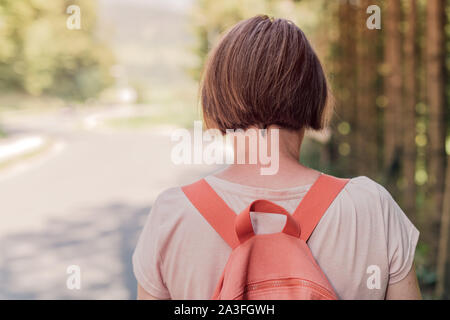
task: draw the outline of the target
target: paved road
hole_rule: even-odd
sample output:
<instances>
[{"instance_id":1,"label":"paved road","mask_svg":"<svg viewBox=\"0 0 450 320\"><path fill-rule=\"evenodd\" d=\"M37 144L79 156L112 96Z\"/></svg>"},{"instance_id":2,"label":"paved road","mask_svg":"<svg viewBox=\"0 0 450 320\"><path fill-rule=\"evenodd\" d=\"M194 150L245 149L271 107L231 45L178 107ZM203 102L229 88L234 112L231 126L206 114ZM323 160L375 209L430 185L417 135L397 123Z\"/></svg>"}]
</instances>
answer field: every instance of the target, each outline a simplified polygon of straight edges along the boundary
<instances>
[{"instance_id":1,"label":"paved road","mask_svg":"<svg viewBox=\"0 0 450 320\"><path fill-rule=\"evenodd\" d=\"M71 298L94 299L123 299L134 298L136 287L131 264L131 255L146 217L157 194L168 187L187 183L217 168L202 166L175 166L170 161L171 140L169 136L154 131L140 132L113 132L91 131L80 129L78 115L62 113L41 117L11 123L8 129L18 131L42 132L65 143L65 148L59 153L21 173L0 181L0 298L49 299ZM66 286L66 268L70 265L78 265L81 269L81 290L69 290Z\"/></svg>"}]
</instances>

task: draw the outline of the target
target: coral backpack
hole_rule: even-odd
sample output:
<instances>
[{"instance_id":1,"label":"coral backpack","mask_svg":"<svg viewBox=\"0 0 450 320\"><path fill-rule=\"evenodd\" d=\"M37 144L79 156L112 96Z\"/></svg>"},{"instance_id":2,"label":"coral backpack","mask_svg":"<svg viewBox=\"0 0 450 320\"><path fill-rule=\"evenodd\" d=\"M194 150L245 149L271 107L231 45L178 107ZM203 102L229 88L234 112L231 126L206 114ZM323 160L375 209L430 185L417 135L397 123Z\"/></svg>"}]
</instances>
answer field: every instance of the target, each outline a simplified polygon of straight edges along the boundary
<instances>
[{"instance_id":1,"label":"coral backpack","mask_svg":"<svg viewBox=\"0 0 450 320\"><path fill-rule=\"evenodd\" d=\"M347 179L336 178L322 173L304 197L292 215L283 208L267 200L256 200L238 215L235 214L204 179L182 188L184 192L191 202L209 223L233 249L212 298L222 300L330 300L338 298L323 272L316 262L306 242L327 209L348 181ZM286 223L282 232L256 235L253 230L250 212L262 212L286 215Z\"/></svg>"}]
</instances>

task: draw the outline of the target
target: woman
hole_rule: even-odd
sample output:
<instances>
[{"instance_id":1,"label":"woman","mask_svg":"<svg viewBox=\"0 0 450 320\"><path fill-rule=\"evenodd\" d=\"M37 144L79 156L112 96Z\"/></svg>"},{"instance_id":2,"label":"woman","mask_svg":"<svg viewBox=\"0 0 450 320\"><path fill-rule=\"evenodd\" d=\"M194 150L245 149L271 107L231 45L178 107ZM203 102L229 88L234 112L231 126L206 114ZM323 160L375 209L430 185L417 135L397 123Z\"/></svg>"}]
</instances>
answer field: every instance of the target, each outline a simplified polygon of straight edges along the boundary
<instances>
[{"instance_id":1,"label":"woman","mask_svg":"<svg viewBox=\"0 0 450 320\"><path fill-rule=\"evenodd\" d=\"M225 35L210 55L203 78L201 96L204 119L208 128L217 128L223 133L228 129L267 129L266 135L262 135L257 139L267 139L274 134L278 134L278 145L269 147L278 147L278 171L272 175L261 175L262 163L232 164L225 169L204 178L214 190L237 214L256 199L269 199L292 213L321 173L300 164L298 160L305 129L320 130L325 126L330 112L326 79L319 60L302 31L290 21L257 16L240 22ZM328 208L307 243L312 253L340 299L421 299L413 266L414 255L419 233L386 190L368 177L360 176L350 180ZM138 281L138 299L210 299L228 259L231 249L197 211L180 188L176 187L164 191L155 202L140 238L133 257L134 272ZM278 232L283 226L284 220L274 214L252 215L252 222L258 233ZM246 145L243 149L248 159L251 151Z\"/></svg>"}]
</instances>

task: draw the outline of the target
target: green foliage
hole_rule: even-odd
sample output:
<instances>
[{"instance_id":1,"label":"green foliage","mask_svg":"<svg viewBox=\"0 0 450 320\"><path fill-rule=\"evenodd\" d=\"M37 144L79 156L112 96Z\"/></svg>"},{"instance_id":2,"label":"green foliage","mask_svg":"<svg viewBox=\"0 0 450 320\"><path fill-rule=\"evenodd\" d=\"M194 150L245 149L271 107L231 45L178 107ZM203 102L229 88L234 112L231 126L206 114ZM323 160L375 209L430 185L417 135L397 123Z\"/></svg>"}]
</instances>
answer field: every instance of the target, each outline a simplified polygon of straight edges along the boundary
<instances>
[{"instance_id":1,"label":"green foliage","mask_svg":"<svg viewBox=\"0 0 450 320\"><path fill-rule=\"evenodd\" d=\"M428 260L429 252L429 247L424 241L419 241L416 249L415 256L415 262L414 260L417 275L419 283L424 299L430 299L434 298L432 292L437 279L436 272L430 265Z\"/></svg>"},{"instance_id":2,"label":"green foliage","mask_svg":"<svg viewBox=\"0 0 450 320\"><path fill-rule=\"evenodd\" d=\"M56 0L49 1L41 0L0 0L0 91L20 91L37 96L44 94L59 96L67 100L83 100L95 96L98 92L111 83L109 68L113 61L112 53L96 39L93 31L95 23L95 1L87 0L72 1ZM69 16L66 12L67 6L77 4L81 9L81 30L71 30L66 27L66 21Z\"/></svg>"},{"instance_id":3,"label":"green foliage","mask_svg":"<svg viewBox=\"0 0 450 320\"><path fill-rule=\"evenodd\" d=\"M445 28L446 32L446 53L447 51L446 58L447 75L450 75L450 25L448 22ZM450 115L450 81L447 81L446 85L446 105L447 115ZM447 21L450 21L450 1L449 3L446 7L446 17ZM448 140L449 138L450 140L450 116L447 116L447 133L449 136ZM450 151L447 151L447 154L450 154Z\"/></svg>"},{"instance_id":4,"label":"green foliage","mask_svg":"<svg viewBox=\"0 0 450 320\"><path fill-rule=\"evenodd\" d=\"M317 26L319 17L317 14L311 14L311 12L319 12L321 7L326 4L326 0L304 1L280 0L229 0L225 1L205 0L197 0L192 15L192 21L193 31L196 37L197 42L194 51L198 58L199 63L196 68L190 70L193 77L197 80L200 78L202 68L209 50L217 43L221 35L239 21L250 18L256 15L265 14L271 17L280 17L288 19L300 26L310 36L318 30Z\"/></svg>"}]
</instances>

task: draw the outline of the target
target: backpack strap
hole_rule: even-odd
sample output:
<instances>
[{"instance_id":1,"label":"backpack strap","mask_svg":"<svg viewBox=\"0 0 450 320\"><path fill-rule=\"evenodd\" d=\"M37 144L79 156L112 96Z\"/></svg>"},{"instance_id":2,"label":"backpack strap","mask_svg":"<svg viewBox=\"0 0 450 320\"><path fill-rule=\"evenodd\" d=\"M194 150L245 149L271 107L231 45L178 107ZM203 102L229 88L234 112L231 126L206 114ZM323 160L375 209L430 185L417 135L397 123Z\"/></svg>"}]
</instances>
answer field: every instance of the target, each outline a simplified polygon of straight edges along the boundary
<instances>
[{"instance_id":1,"label":"backpack strap","mask_svg":"<svg viewBox=\"0 0 450 320\"><path fill-rule=\"evenodd\" d=\"M322 217L334 200L350 179L337 178L323 173L319 177L313 184L300 203L294 212L293 216L301 228L301 240L307 241Z\"/></svg>"},{"instance_id":2,"label":"backpack strap","mask_svg":"<svg viewBox=\"0 0 450 320\"><path fill-rule=\"evenodd\" d=\"M235 232L235 225L236 214L223 200L205 180L204 178L194 183L183 187L182 190L193 205L215 230L228 244L233 249L239 245L239 240Z\"/></svg>"}]
</instances>

